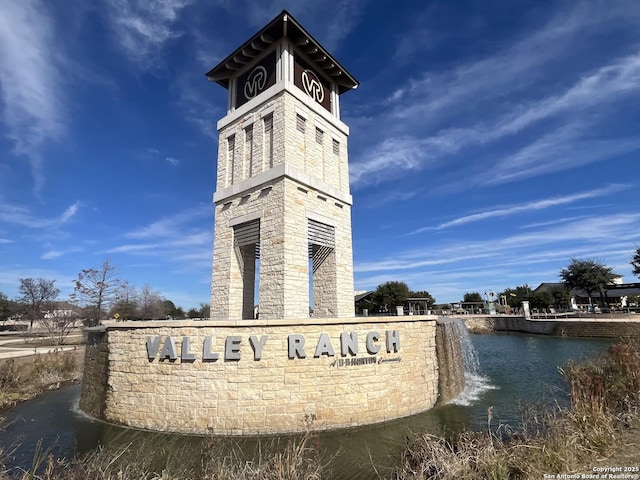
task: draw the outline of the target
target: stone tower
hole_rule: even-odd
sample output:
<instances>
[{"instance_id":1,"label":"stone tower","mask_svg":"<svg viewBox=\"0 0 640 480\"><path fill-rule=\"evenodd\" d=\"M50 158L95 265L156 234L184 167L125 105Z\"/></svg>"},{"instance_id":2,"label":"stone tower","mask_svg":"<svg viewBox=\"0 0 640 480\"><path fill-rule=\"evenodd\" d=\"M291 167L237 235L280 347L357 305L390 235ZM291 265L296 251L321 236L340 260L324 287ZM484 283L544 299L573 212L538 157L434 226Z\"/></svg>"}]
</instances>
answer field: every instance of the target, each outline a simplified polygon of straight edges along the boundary
<instances>
[{"instance_id":1,"label":"stone tower","mask_svg":"<svg viewBox=\"0 0 640 480\"><path fill-rule=\"evenodd\" d=\"M227 113L217 124L219 138L215 206L215 226L211 318L216 319L253 319L257 302L260 320L308 318L312 305L314 317L354 317L351 215L347 147L349 128L340 120L339 95L358 86L357 82L288 12L284 11L206 74L208 79L225 87L229 91Z\"/></svg>"}]
</instances>

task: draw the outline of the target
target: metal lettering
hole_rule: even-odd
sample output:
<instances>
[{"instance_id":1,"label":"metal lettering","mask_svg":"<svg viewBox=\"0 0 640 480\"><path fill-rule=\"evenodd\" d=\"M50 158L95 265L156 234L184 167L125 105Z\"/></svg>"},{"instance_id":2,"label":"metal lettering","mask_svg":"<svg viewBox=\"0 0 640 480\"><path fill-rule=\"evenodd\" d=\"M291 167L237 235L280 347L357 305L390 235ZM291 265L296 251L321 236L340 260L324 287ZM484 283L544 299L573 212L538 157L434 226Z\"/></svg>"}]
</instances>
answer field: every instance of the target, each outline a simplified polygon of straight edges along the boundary
<instances>
[{"instance_id":1,"label":"metal lettering","mask_svg":"<svg viewBox=\"0 0 640 480\"><path fill-rule=\"evenodd\" d=\"M158 352L161 339L160 335L153 338L148 336L146 342L146 347L149 361L152 361L156 356Z\"/></svg>"},{"instance_id":2,"label":"metal lettering","mask_svg":"<svg viewBox=\"0 0 640 480\"><path fill-rule=\"evenodd\" d=\"M293 334L288 336L288 358L291 359L299 358L303 359L307 357L303 349L305 342L304 336L297 334Z\"/></svg>"},{"instance_id":3,"label":"metal lettering","mask_svg":"<svg viewBox=\"0 0 640 480\"><path fill-rule=\"evenodd\" d=\"M252 335L249 339L250 344L254 352L254 360L260 360L262 355L262 350L267 339L267 335L263 335L258 341L257 337Z\"/></svg>"},{"instance_id":4,"label":"metal lettering","mask_svg":"<svg viewBox=\"0 0 640 480\"><path fill-rule=\"evenodd\" d=\"M341 350L341 355L346 356L350 353L354 357L358 351L358 347L357 332L353 332L349 334L345 332L340 334Z\"/></svg>"},{"instance_id":5,"label":"metal lettering","mask_svg":"<svg viewBox=\"0 0 640 480\"><path fill-rule=\"evenodd\" d=\"M367 334L366 341L366 346L368 353L373 355L378 353L380 349L380 345L375 345L375 342L378 342L380 338L380 334L374 331Z\"/></svg>"},{"instance_id":6,"label":"metal lettering","mask_svg":"<svg viewBox=\"0 0 640 480\"><path fill-rule=\"evenodd\" d=\"M324 99L324 90L323 86L314 72L306 68L302 73L301 79L304 90L307 94L317 102L321 104Z\"/></svg>"},{"instance_id":7,"label":"metal lettering","mask_svg":"<svg viewBox=\"0 0 640 480\"><path fill-rule=\"evenodd\" d=\"M165 340L162 350L160 354L160 360L168 359L172 361L177 360L177 353L176 348L175 341L172 337L168 336Z\"/></svg>"},{"instance_id":8,"label":"metal lettering","mask_svg":"<svg viewBox=\"0 0 640 480\"><path fill-rule=\"evenodd\" d=\"M387 353L393 353L391 352L397 353L400 348L400 343L399 334L398 330L393 330L391 331L386 331L386 347Z\"/></svg>"},{"instance_id":9,"label":"metal lettering","mask_svg":"<svg viewBox=\"0 0 640 480\"><path fill-rule=\"evenodd\" d=\"M219 357L218 353L211 353L212 340L213 336L206 336L204 340L203 347L203 351L202 362L210 362L217 361Z\"/></svg>"},{"instance_id":10,"label":"metal lettering","mask_svg":"<svg viewBox=\"0 0 640 480\"><path fill-rule=\"evenodd\" d=\"M330 357L335 356L334 350L330 341L328 334L322 333L318 341L316 351L315 349L314 357L318 359L321 355L325 354Z\"/></svg>"},{"instance_id":11,"label":"metal lettering","mask_svg":"<svg viewBox=\"0 0 640 480\"><path fill-rule=\"evenodd\" d=\"M236 360L240 360L240 350L241 336L228 336L225 341L225 352L224 357L225 361Z\"/></svg>"},{"instance_id":12,"label":"metal lettering","mask_svg":"<svg viewBox=\"0 0 640 480\"><path fill-rule=\"evenodd\" d=\"M190 338L188 337L183 337L181 348L181 361L184 362L190 362L195 361L196 357L195 354L191 353L190 350Z\"/></svg>"},{"instance_id":13,"label":"metal lettering","mask_svg":"<svg viewBox=\"0 0 640 480\"><path fill-rule=\"evenodd\" d=\"M265 67L261 66L256 66L252 71L247 78L244 87L244 94L245 98L250 99L254 98L257 94L261 92L265 85L267 80L267 72Z\"/></svg>"}]
</instances>

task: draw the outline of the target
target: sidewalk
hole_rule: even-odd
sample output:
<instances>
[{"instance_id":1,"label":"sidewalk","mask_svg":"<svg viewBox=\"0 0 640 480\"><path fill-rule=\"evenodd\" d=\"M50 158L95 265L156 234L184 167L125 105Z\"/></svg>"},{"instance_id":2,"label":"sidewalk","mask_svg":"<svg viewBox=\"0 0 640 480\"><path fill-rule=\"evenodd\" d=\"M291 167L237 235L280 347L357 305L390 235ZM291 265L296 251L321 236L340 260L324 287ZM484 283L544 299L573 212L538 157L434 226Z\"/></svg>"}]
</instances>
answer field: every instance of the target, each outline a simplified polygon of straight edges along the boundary
<instances>
[{"instance_id":1,"label":"sidewalk","mask_svg":"<svg viewBox=\"0 0 640 480\"><path fill-rule=\"evenodd\" d=\"M25 343L21 345L18 343L23 339L18 335L5 335L0 336L0 359L4 359L22 357L38 354L43 354L51 352L55 350L62 351L66 351L73 350L81 346L81 345L39 346L35 346ZM67 339L76 338L81 338L83 334L72 334L67 337Z\"/></svg>"}]
</instances>

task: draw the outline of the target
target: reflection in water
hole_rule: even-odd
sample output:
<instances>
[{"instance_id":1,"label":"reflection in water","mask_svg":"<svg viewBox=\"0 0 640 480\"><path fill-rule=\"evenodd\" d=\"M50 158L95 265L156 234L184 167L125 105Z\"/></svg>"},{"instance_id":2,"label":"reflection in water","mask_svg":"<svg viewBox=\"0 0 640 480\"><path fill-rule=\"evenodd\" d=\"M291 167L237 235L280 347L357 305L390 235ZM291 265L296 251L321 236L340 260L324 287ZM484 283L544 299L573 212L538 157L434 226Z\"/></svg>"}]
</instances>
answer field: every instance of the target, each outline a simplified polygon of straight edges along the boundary
<instances>
[{"instance_id":1,"label":"reflection in water","mask_svg":"<svg viewBox=\"0 0 640 480\"><path fill-rule=\"evenodd\" d=\"M487 428L487 407L493 406L494 427L500 422L516 426L519 422L519 406L521 402L559 401L562 405L567 399L566 389L556 369L571 360L581 360L606 349L612 342L608 340L580 339L523 335L471 335L471 340L477 352L482 372L478 377L479 384L472 388L468 397L411 417L365 427L321 433L318 440L320 446L326 450L326 458L334 457L332 478L358 479L377 478L376 470L381 476L388 476L389 469L398 464L402 451L413 434L425 431L436 434L452 435L464 428L477 429ZM0 447L7 447L21 441L13 466L30 466L37 440L42 437L44 446L55 444L54 451L55 455L70 457L76 451L86 451L100 444L127 443L137 438L155 437L161 442L163 438L186 443L197 453L202 437L177 436L131 430L110 425L89 418L77 410L81 386L75 385L49 393L4 412L6 429L0 432ZM268 445L272 440L250 438L234 439L219 439L237 452L239 447L247 456L251 456L257 445Z\"/></svg>"}]
</instances>

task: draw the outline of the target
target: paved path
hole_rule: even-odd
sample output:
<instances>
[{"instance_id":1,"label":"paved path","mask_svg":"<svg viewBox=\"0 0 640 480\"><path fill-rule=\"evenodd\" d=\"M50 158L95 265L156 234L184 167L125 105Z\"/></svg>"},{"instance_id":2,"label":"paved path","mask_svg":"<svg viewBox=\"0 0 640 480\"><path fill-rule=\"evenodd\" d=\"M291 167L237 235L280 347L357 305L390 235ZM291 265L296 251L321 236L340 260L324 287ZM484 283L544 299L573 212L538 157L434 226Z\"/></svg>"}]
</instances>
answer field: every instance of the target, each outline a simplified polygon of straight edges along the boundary
<instances>
[{"instance_id":1,"label":"paved path","mask_svg":"<svg viewBox=\"0 0 640 480\"><path fill-rule=\"evenodd\" d=\"M22 344L17 343L21 341L21 336L11 335L4 335L0 336L0 359L4 359L29 356L37 354L42 354L51 352L55 350L69 351L79 347L80 345L45 346L39 346L37 347L26 343ZM71 334L66 339L81 338L83 334Z\"/></svg>"}]
</instances>

